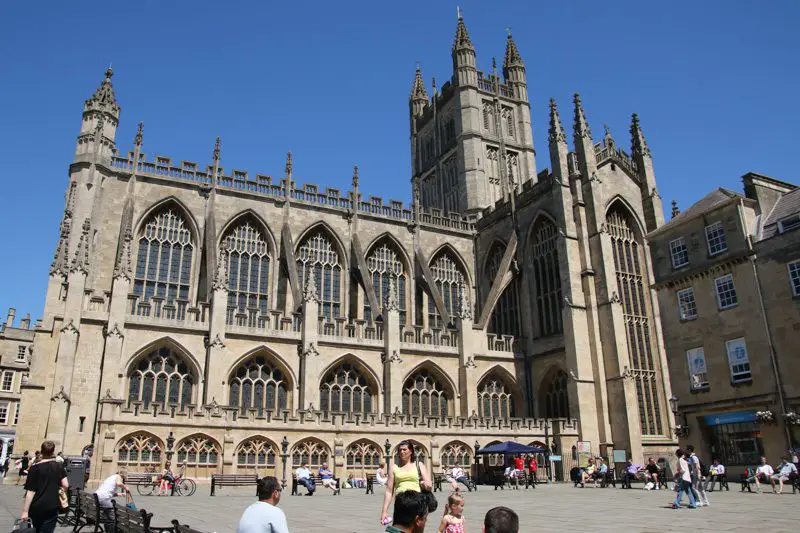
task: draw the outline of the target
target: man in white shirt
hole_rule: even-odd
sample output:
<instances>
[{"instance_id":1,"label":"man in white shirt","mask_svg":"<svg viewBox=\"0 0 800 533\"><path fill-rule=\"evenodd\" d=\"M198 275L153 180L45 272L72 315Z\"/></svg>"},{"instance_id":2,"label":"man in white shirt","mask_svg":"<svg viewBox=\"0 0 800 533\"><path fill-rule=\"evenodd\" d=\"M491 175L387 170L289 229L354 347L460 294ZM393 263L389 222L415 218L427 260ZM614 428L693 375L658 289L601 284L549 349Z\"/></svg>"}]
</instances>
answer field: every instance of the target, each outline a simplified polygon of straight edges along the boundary
<instances>
[{"instance_id":1,"label":"man in white shirt","mask_svg":"<svg viewBox=\"0 0 800 533\"><path fill-rule=\"evenodd\" d=\"M798 473L797 467L791 462L790 462L788 457L784 456L781 463L778 467L778 472L770 477L770 481L773 488L773 493L775 490L775 482L779 481L779 489L776 494L781 494L784 486L784 482L789 481L791 475L793 474L797 475Z\"/></svg>"},{"instance_id":2,"label":"man in white shirt","mask_svg":"<svg viewBox=\"0 0 800 533\"><path fill-rule=\"evenodd\" d=\"M698 507L692 489L690 467L681 448L676 451L677 462L675 472L675 482L678 486L676 498L672 505L673 510L680 507L683 494L686 493L689 500L689 507L695 509Z\"/></svg>"},{"instance_id":3,"label":"man in white shirt","mask_svg":"<svg viewBox=\"0 0 800 533\"><path fill-rule=\"evenodd\" d=\"M727 481L725 481L725 473L726 471L724 465L720 464L719 459L714 459L713 463L709 469L709 476L705 483L705 490L709 492L713 492L715 483L719 480L721 492L723 485L727 485Z\"/></svg>"},{"instance_id":4,"label":"man in white shirt","mask_svg":"<svg viewBox=\"0 0 800 533\"><path fill-rule=\"evenodd\" d=\"M297 468L295 474L296 479L299 484L304 486L308 490L306 496L313 496L315 489L315 485L311 477L311 473L307 466L307 463L302 463L301 467Z\"/></svg>"},{"instance_id":5,"label":"man in white shirt","mask_svg":"<svg viewBox=\"0 0 800 533\"><path fill-rule=\"evenodd\" d=\"M463 469L458 466L454 466L450 471L449 476L448 476L452 486L453 491L459 491L458 483L464 484L467 488L470 493L472 489L469 480L466 476Z\"/></svg>"},{"instance_id":6,"label":"man in white shirt","mask_svg":"<svg viewBox=\"0 0 800 533\"><path fill-rule=\"evenodd\" d=\"M381 462L379 466L375 473L375 480L379 485L384 486L386 485L388 477L385 468L385 463Z\"/></svg>"},{"instance_id":7,"label":"man in white shirt","mask_svg":"<svg viewBox=\"0 0 800 533\"><path fill-rule=\"evenodd\" d=\"M760 482L766 483L770 481L774 473L773 469L767 462L766 457L761 456L761 465L757 469L754 479L756 487L758 493L760 493ZM773 493L774 491L774 485L773 487Z\"/></svg>"},{"instance_id":8,"label":"man in white shirt","mask_svg":"<svg viewBox=\"0 0 800 533\"><path fill-rule=\"evenodd\" d=\"M276 477L267 476L258 480L257 491L259 501L250 505L244 512L237 526L237 533L289 533L286 517L283 511L277 507L281 494L281 486Z\"/></svg>"}]
</instances>

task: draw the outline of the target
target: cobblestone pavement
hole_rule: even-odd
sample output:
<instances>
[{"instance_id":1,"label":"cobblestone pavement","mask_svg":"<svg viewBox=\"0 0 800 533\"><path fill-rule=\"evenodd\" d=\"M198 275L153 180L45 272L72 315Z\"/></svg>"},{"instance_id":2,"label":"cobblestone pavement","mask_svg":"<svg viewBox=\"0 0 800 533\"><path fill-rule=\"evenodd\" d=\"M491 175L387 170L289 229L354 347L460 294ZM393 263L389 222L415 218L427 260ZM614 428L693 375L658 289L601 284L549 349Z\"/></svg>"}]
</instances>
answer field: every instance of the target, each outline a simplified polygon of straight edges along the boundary
<instances>
[{"instance_id":1,"label":"cobblestone pavement","mask_svg":"<svg viewBox=\"0 0 800 533\"><path fill-rule=\"evenodd\" d=\"M657 491L587 488L583 489L562 484L515 491L497 491L481 486L478 492L467 493L465 512L468 532L481 532L482 518L486 511L495 505L505 505L520 513L522 532L609 531L643 532L708 531L736 532L741 531L797 532L800 528L800 494L785 494L781 495L740 493L738 485L731 484L731 492L714 492L710 494L711 504L709 508L672 510L668 506L675 493L668 491ZM286 512L292 533L321 532L352 533L383 531L378 522L383 493L365 495L363 490L344 490L342 496L334 496L322 489L314 497L284 495L279 505ZM171 517L206 532L233 533L242 510L256 499L249 488L223 489L212 499L207 485L201 485L193 497L136 497L137 506L154 513L154 525L168 524ZM20 512L22 487L0 485L0 530L11 531L13 522ZM427 531L436 532L447 493L437 494L441 508L428 522ZM69 531L60 527L60 533Z\"/></svg>"}]
</instances>

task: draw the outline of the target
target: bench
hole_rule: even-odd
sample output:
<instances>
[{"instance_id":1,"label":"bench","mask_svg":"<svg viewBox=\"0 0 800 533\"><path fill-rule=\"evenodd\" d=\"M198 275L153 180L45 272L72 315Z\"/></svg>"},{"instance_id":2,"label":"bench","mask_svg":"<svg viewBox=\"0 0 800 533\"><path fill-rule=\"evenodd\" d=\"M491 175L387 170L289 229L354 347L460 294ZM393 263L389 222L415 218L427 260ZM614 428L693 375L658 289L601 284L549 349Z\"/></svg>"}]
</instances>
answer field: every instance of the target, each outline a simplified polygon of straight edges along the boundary
<instances>
[{"instance_id":1,"label":"bench","mask_svg":"<svg viewBox=\"0 0 800 533\"><path fill-rule=\"evenodd\" d=\"M79 490L76 495L77 501L74 522L73 533L80 532L83 528L88 526L93 528L93 532L98 533L103 533L105 526L113 528L115 524L115 520L113 508L103 508L100 504L99 500L96 494Z\"/></svg>"},{"instance_id":2,"label":"bench","mask_svg":"<svg viewBox=\"0 0 800 533\"><path fill-rule=\"evenodd\" d=\"M638 471L636 477L633 477L623 469L618 477L621 482L621 488L632 489L632 483L640 483L645 484L648 482L645 477L646 470L642 470ZM658 487L669 490L667 475L665 468L660 468L658 474Z\"/></svg>"},{"instance_id":3,"label":"bench","mask_svg":"<svg viewBox=\"0 0 800 533\"><path fill-rule=\"evenodd\" d=\"M204 533L196 530L185 524L180 524L177 519L173 519L172 522L174 529L175 533Z\"/></svg>"},{"instance_id":4,"label":"bench","mask_svg":"<svg viewBox=\"0 0 800 533\"><path fill-rule=\"evenodd\" d=\"M755 483L754 473L756 469L746 469L745 473L740 475L741 491L745 491L752 492L750 485ZM789 475L789 480L784 483L784 488L791 486L793 494L800 492L800 475L796 474ZM761 485L771 488L770 478L765 481L760 481ZM778 482L776 480L776 486L778 486Z\"/></svg>"},{"instance_id":5,"label":"bench","mask_svg":"<svg viewBox=\"0 0 800 533\"><path fill-rule=\"evenodd\" d=\"M68 510L64 513L59 515L58 520L58 525L64 527L73 526L79 521L79 511L78 490L71 488L66 489L66 493L69 504Z\"/></svg>"},{"instance_id":6,"label":"bench","mask_svg":"<svg viewBox=\"0 0 800 533\"><path fill-rule=\"evenodd\" d=\"M211 481L210 496L214 496L215 494L216 487L229 486L244 486L257 485L258 481L258 476L255 474L212 474Z\"/></svg>"},{"instance_id":7,"label":"bench","mask_svg":"<svg viewBox=\"0 0 800 533\"><path fill-rule=\"evenodd\" d=\"M293 477L292 482L292 488L291 495L299 495L298 488L300 485L296 477ZM336 485L336 490L332 493L335 495L340 495L342 486L339 477L332 477ZM317 475L313 475L308 478L314 483L315 487L323 485L321 476Z\"/></svg>"},{"instance_id":8,"label":"bench","mask_svg":"<svg viewBox=\"0 0 800 533\"><path fill-rule=\"evenodd\" d=\"M446 481L446 482L450 482L446 474L439 472L433 472L433 490L434 492L442 490L442 483ZM468 482L468 491L477 490L477 487L475 482L470 475L465 473L463 478L466 478Z\"/></svg>"},{"instance_id":9,"label":"bench","mask_svg":"<svg viewBox=\"0 0 800 533\"><path fill-rule=\"evenodd\" d=\"M175 530L174 526L153 526L151 522L153 515L143 509L132 509L123 504L123 506L113 500L113 510L115 533L152 533L150 532L162 533L166 531L171 532Z\"/></svg>"},{"instance_id":10,"label":"bench","mask_svg":"<svg viewBox=\"0 0 800 533\"><path fill-rule=\"evenodd\" d=\"M366 490L365 494L374 494L374 485L376 481L376 475L374 474L366 474Z\"/></svg>"},{"instance_id":11,"label":"bench","mask_svg":"<svg viewBox=\"0 0 800 533\"><path fill-rule=\"evenodd\" d=\"M709 483L710 485L708 492L713 492L715 488L713 488L716 483L719 483L720 491L724 488L726 491L730 491L729 487L726 473L715 476L708 475L706 483Z\"/></svg>"},{"instance_id":12,"label":"bench","mask_svg":"<svg viewBox=\"0 0 800 533\"><path fill-rule=\"evenodd\" d=\"M612 484L616 489L616 475L614 469L608 468L607 472L603 475L596 473L591 476L585 483L597 486L598 479L600 483L600 488L605 488ZM578 467L573 467L570 472L570 476L575 488L579 484L583 485L581 479L581 469Z\"/></svg>"}]
</instances>

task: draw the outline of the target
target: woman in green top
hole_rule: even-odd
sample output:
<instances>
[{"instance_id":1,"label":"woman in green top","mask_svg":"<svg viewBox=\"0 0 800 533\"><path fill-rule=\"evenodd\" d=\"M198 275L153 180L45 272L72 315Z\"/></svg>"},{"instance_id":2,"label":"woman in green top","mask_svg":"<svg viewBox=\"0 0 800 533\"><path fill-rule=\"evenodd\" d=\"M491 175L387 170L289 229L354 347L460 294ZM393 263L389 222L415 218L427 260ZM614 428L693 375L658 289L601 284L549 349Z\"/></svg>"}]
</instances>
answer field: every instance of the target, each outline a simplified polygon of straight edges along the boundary
<instances>
[{"instance_id":1,"label":"woman in green top","mask_svg":"<svg viewBox=\"0 0 800 533\"><path fill-rule=\"evenodd\" d=\"M381 515L381 524L385 525L389 522L388 513L389 506L394 495L408 490L420 492L423 488L429 492L432 488L430 476L424 464L413 462L414 450L413 444L405 439L398 444L399 465L395 464L389 469Z\"/></svg>"}]
</instances>

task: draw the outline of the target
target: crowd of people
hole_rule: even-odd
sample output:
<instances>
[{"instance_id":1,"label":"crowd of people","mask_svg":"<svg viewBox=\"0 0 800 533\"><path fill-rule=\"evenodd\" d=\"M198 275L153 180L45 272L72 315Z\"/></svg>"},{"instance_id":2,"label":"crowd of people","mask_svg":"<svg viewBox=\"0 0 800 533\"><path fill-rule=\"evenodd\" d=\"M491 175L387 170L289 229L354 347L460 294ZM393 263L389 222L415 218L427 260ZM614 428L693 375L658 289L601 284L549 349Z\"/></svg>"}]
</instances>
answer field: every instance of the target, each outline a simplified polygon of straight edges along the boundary
<instances>
[{"instance_id":1,"label":"crowd of people","mask_svg":"<svg viewBox=\"0 0 800 533\"><path fill-rule=\"evenodd\" d=\"M771 484L773 494L781 494L785 484L798 475L797 460L797 456L793 455L791 461L789 456L783 456L779 465L775 468L768 464L766 457L761 456L760 465L754 470L749 468L744 481L748 484L753 481L756 487L757 493L761 493L761 484Z\"/></svg>"}]
</instances>

